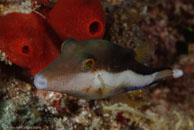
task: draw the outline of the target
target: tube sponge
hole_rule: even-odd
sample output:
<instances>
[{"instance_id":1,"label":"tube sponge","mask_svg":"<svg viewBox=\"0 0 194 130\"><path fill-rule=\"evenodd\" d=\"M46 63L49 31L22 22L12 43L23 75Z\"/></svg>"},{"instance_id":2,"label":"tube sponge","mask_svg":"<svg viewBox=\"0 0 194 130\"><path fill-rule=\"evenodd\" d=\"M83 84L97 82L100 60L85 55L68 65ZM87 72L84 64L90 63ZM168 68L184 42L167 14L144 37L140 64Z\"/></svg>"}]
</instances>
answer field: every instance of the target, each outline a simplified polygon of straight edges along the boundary
<instances>
[{"instance_id":1,"label":"tube sponge","mask_svg":"<svg viewBox=\"0 0 194 130\"><path fill-rule=\"evenodd\" d=\"M78 40L102 38L104 34L105 22L105 17L103 9L101 4L99 0L58 0L57 2L49 13L47 19L48 22L57 33L63 41L67 38L73 38Z\"/></svg>"},{"instance_id":2,"label":"tube sponge","mask_svg":"<svg viewBox=\"0 0 194 130\"><path fill-rule=\"evenodd\" d=\"M18 13L11 13L5 16L0 16L0 49L8 55L8 60L9 60L13 63L18 65L22 67L28 68L30 70L31 74L35 74L46 67L46 66L57 58L59 54L59 51L54 43L58 40L53 39L49 31L47 31L48 29L47 24L44 19L43 19L39 16L36 14L32 13L28 14Z\"/></svg>"}]
</instances>

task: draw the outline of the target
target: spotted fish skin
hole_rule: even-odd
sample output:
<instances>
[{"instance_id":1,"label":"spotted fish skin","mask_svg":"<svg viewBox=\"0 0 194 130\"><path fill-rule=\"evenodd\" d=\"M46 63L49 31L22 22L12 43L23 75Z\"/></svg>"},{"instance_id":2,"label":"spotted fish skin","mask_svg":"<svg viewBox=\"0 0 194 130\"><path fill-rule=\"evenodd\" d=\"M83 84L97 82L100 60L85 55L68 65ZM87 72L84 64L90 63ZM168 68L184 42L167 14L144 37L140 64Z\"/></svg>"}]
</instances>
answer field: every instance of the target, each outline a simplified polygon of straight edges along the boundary
<instances>
[{"instance_id":1,"label":"spotted fish skin","mask_svg":"<svg viewBox=\"0 0 194 130\"><path fill-rule=\"evenodd\" d=\"M37 74L34 79L34 84L37 89L43 90L54 91L68 94L79 98L90 99L101 99L110 97L124 92L139 89L148 86L153 83L164 79L173 78L177 78L183 75L182 70L176 69L154 69L143 65L137 62L134 58L136 54L133 50L126 49L112 43L108 41L102 40L86 40L76 41L72 39L67 39L64 43L62 47L62 52L58 59L53 62L46 68ZM85 69L85 61L92 61L92 63L86 65L92 65L90 69Z\"/></svg>"}]
</instances>

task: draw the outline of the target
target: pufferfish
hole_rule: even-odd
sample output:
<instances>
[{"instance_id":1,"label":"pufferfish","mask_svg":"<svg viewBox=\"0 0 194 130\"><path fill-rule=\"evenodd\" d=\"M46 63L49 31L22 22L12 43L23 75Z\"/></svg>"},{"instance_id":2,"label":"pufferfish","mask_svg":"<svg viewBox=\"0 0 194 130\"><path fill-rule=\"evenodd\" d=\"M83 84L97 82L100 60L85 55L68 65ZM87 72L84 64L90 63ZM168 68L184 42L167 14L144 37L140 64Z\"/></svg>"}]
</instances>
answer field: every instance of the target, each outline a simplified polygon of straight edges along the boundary
<instances>
[{"instance_id":1,"label":"pufferfish","mask_svg":"<svg viewBox=\"0 0 194 130\"><path fill-rule=\"evenodd\" d=\"M43 90L59 92L67 94L78 98L87 99L102 99L117 95L125 92L134 90L142 88L150 85L158 81L170 78L177 78L183 76L183 71L179 69L154 69L144 65L136 60L137 53L133 50L121 47L108 41L95 39L96 40L83 40L77 41L73 39L67 39L62 46L62 51L59 57L51 64L36 75L35 74L34 83L35 87L39 90Z\"/></svg>"}]
</instances>

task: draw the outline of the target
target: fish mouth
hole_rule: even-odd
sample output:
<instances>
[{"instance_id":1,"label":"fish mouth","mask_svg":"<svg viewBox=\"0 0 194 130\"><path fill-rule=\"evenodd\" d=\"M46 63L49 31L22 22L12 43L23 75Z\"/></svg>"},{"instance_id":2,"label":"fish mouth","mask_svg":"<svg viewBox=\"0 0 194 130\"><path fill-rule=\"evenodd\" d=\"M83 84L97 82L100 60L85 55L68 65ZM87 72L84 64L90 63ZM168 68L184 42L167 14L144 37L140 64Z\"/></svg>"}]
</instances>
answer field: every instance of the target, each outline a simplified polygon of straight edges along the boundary
<instances>
[{"instance_id":1,"label":"fish mouth","mask_svg":"<svg viewBox=\"0 0 194 130\"><path fill-rule=\"evenodd\" d=\"M48 82L46 78L39 74L37 74L34 78L34 84L37 89L41 90L47 88L47 86Z\"/></svg>"}]
</instances>

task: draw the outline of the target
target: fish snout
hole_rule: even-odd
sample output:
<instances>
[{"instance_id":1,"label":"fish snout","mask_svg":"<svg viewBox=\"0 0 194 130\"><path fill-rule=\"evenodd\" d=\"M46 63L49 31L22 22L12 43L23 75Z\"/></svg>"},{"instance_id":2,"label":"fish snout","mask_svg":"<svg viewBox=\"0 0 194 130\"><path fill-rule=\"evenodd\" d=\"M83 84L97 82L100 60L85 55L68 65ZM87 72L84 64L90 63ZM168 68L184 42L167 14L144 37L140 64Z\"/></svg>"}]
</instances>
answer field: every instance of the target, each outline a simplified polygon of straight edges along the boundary
<instances>
[{"instance_id":1,"label":"fish snout","mask_svg":"<svg viewBox=\"0 0 194 130\"><path fill-rule=\"evenodd\" d=\"M34 78L34 83L35 87L39 90L47 88L48 80L46 78L39 74L36 74Z\"/></svg>"}]
</instances>

